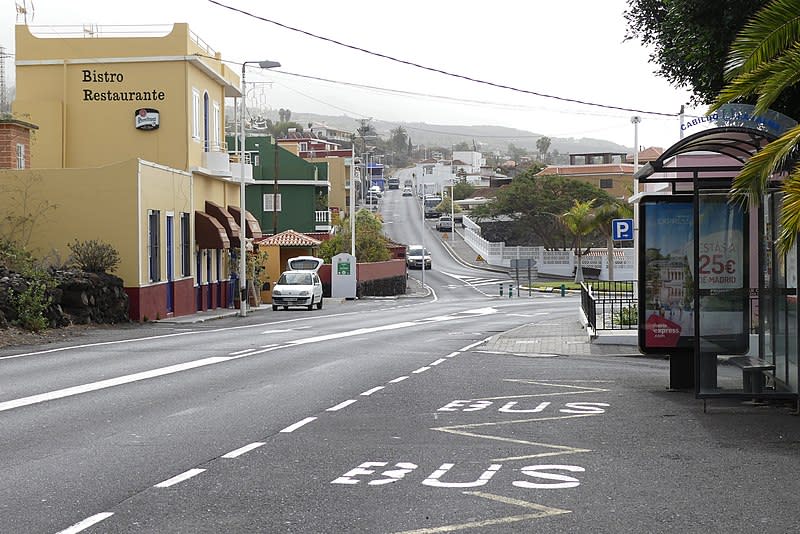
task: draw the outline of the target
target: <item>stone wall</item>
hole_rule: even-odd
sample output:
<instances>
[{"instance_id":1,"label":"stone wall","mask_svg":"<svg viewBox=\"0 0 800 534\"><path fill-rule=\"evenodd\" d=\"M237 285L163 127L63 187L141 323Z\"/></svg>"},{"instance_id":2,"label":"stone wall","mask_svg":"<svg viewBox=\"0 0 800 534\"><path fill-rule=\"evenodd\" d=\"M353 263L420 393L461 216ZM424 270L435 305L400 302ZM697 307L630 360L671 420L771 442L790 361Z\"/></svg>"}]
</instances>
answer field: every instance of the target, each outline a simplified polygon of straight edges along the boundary
<instances>
[{"instance_id":1,"label":"stone wall","mask_svg":"<svg viewBox=\"0 0 800 534\"><path fill-rule=\"evenodd\" d=\"M106 273L89 273L81 271L55 271L53 275L58 285L48 294L52 301L45 314L50 327L60 327L72 324L115 324L129 321L129 304L128 297L123 288L122 278ZM14 292L18 294L26 290L29 282L19 274L0 267L0 328L17 321L17 314L11 302L11 296Z\"/></svg>"}]
</instances>

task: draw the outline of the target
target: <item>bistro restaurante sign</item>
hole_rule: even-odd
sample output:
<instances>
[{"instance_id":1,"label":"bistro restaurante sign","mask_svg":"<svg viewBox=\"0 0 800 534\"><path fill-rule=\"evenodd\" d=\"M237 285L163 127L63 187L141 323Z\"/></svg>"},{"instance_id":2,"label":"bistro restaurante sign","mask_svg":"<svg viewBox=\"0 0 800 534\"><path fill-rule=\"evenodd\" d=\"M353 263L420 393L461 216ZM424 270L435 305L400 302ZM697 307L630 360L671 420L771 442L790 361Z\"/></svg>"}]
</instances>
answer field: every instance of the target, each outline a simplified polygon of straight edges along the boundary
<instances>
[{"instance_id":1,"label":"bistro restaurante sign","mask_svg":"<svg viewBox=\"0 0 800 534\"><path fill-rule=\"evenodd\" d=\"M88 88L83 88L83 100L95 102L143 102L164 101L166 97L165 92L154 89L145 91L135 90L102 90L100 91ZM119 72L98 71L91 69L82 69L82 83L124 83L124 74Z\"/></svg>"}]
</instances>

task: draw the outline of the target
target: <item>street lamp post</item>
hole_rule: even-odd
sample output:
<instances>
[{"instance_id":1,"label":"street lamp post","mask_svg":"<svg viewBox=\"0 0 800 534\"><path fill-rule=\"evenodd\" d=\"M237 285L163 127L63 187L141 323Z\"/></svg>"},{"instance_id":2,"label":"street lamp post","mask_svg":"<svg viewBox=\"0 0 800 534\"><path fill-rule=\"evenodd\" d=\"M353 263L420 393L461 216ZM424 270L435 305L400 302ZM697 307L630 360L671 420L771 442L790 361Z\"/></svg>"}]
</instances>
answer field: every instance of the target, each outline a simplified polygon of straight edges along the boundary
<instances>
[{"instance_id":1,"label":"street lamp post","mask_svg":"<svg viewBox=\"0 0 800 534\"><path fill-rule=\"evenodd\" d=\"M247 295L246 252L245 181L245 173L244 169L245 161L245 138L246 84L245 79L246 65L251 64L257 64L260 68L265 69L280 67L281 63L274 61L264 60L262 61L244 61L242 64L242 74L241 78L242 90L242 103L240 113L240 150L239 154L240 174L240 272L239 280L240 286L240 317L246 317Z\"/></svg>"},{"instance_id":2,"label":"street lamp post","mask_svg":"<svg viewBox=\"0 0 800 534\"><path fill-rule=\"evenodd\" d=\"M633 174L634 172L633 183L634 203L633 207L634 213L634 255L633 259L634 273L634 278L638 277L639 261L638 257L639 223L639 200L638 196L639 190L639 183L636 174L639 169L639 132L638 128L641 121L641 116L633 116L630 121L634 126L634 135ZM634 297L638 298L638 283L633 285L634 293ZM609 261L613 261L612 257Z\"/></svg>"}]
</instances>

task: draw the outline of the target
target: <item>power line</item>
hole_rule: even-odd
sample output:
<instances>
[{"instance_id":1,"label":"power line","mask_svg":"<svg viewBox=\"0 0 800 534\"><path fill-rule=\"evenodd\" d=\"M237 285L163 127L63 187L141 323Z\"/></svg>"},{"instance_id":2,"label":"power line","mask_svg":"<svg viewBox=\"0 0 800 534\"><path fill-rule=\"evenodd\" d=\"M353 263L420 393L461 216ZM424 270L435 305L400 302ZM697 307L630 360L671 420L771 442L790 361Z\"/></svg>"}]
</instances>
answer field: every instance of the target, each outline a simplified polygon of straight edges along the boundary
<instances>
[{"instance_id":1,"label":"power line","mask_svg":"<svg viewBox=\"0 0 800 534\"><path fill-rule=\"evenodd\" d=\"M322 36L269 19L254 14L247 11L224 4L216 0L207 0L211 3L226 9L237 12L252 18L317 39L338 45L346 48L391 61L436 73L493 87L546 98L589 106L641 114L671 117L677 117L679 113L668 113L651 111L608 105L542 93L470 77L423 65L352 45L330 38Z\"/></svg>"}]
</instances>

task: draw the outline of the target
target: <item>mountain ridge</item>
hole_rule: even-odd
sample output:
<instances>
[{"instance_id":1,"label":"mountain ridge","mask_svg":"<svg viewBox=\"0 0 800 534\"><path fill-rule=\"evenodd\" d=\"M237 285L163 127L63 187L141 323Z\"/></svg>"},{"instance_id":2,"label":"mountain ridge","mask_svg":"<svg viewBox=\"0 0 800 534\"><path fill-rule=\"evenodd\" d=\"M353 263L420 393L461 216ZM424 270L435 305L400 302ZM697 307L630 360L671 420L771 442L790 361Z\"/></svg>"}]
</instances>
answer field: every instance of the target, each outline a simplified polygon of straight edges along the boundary
<instances>
[{"instance_id":1,"label":"mountain ridge","mask_svg":"<svg viewBox=\"0 0 800 534\"><path fill-rule=\"evenodd\" d=\"M431 124L423 122L413 122L370 120L370 124L381 137L387 138L391 131L399 126L403 127L414 145L423 145L431 147L449 147L460 142L475 143L481 152L506 151L509 143L533 153L539 152L536 146L538 139L547 135L515 128L493 125L459 125ZM617 152L632 153L633 149L608 140L589 138L563 138L547 136L551 141L549 151L564 154L572 153ZM335 116L311 113L291 112L291 120L305 126L310 122L315 125L325 125L335 129L355 132L361 124L360 120L345 115Z\"/></svg>"}]
</instances>

